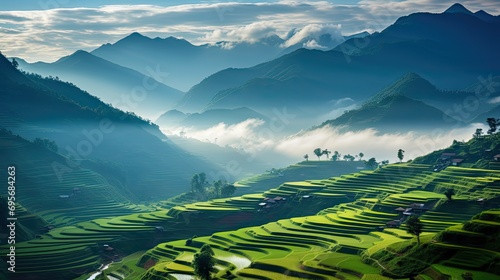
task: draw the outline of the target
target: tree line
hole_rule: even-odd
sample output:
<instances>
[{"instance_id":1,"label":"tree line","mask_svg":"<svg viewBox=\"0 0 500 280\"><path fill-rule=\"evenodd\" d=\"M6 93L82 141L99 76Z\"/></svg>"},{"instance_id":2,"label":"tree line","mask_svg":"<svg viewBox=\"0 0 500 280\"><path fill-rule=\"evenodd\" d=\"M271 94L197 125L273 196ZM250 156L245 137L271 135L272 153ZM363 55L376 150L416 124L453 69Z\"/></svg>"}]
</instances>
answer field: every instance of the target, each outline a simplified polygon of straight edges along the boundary
<instances>
[{"instance_id":1,"label":"tree line","mask_svg":"<svg viewBox=\"0 0 500 280\"><path fill-rule=\"evenodd\" d=\"M319 161L323 155L326 155L327 159L330 159L329 157L332 152L327 149L325 149L317 148L313 150L313 152L318 158ZM353 161L357 158L360 162L364 156L364 153L360 152L358 155L352 156L351 154L347 154L343 156L344 161ZM333 161L337 161L342 159L342 153L341 155L338 151L334 151L332 156L331 156L331 160ZM306 154L302 157L307 161L309 160L309 156L310 155Z\"/></svg>"},{"instance_id":2,"label":"tree line","mask_svg":"<svg viewBox=\"0 0 500 280\"><path fill-rule=\"evenodd\" d=\"M362 152L354 156L350 154L345 154L342 158L342 154L337 151L334 151L332 156L331 157L331 161L338 161L342 159L345 161L355 161L356 159L364 162L366 166L372 169L376 169L377 167L389 164L389 160L384 160L380 162L377 162L376 158L373 157L367 160L363 160L363 158L366 155ZM316 148L312 151L318 158L319 161L323 155L326 155L326 158L329 159L329 157L332 152L327 149ZM402 149L398 149L397 156L401 164L403 160L405 151ZM310 155L306 154L302 157L307 161L309 160L309 156Z\"/></svg>"},{"instance_id":3,"label":"tree line","mask_svg":"<svg viewBox=\"0 0 500 280\"><path fill-rule=\"evenodd\" d=\"M500 124L500 119L496 119L496 118L491 117L486 119L486 123L488 124L489 128L487 131L488 136L489 135L492 135L496 133ZM482 137L484 133L482 128L477 128L474 134L473 133L473 138L474 138L478 139Z\"/></svg>"}]
</instances>

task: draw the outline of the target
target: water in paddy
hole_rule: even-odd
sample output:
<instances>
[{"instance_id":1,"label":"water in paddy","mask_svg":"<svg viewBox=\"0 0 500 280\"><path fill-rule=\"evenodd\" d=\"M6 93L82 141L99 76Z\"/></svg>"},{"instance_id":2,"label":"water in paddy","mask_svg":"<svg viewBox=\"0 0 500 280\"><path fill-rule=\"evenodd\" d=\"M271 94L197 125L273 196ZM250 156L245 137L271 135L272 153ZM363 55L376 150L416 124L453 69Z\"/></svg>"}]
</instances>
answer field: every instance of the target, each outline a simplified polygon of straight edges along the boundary
<instances>
[{"instance_id":1,"label":"water in paddy","mask_svg":"<svg viewBox=\"0 0 500 280\"><path fill-rule=\"evenodd\" d=\"M98 271L92 274L87 280L93 280L103 272L101 271L103 271L109 267L112 263L110 263L104 266L101 266Z\"/></svg>"}]
</instances>

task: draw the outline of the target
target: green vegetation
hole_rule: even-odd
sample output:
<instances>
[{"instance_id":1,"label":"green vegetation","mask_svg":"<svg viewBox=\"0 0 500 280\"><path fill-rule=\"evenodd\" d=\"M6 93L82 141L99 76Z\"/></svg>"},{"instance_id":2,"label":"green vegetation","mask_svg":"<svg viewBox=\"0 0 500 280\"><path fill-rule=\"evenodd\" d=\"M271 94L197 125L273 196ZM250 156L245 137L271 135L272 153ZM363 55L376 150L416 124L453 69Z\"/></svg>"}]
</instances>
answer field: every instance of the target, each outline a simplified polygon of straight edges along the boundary
<instances>
[{"instance_id":1,"label":"green vegetation","mask_svg":"<svg viewBox=\"0 0 500 280\"><path fill-rule=\"evenodd\" d=\"M239 195L244 194L262 192L278 186L286 182L301 181L342 175L356 172L360 169L364 169L364 164L359 162L332 161L335 155L335 151L331 161L303 161L279 170L279 172L270 172L254 176L235 182L236 191Z\"/></svg>"},{"instance_id":2,"label":"green vegetation","mask_svg":"<svg viewBox=\"0 0 500 280\"><path fill-rule=\"evenodd\" d=\"M78 172L80 168L89 169L105 178L118 194L118 201L124 196L128 202L140 203L144 201L159 200L181 193L194 172L198 170L212 170L216 173L221 169L204 160L188 154L169 141L163 141L165 137L156 125L131 113L124 112L112 107L74 85L52 77L44 78L36 74L27 74L16 69L4 56L0 54L0 85L2 89L0 96L4 101L0 115L0 127L10 131L26 140L38 143L51 151L59 153L59 159L54 167L51 161L44 161L43 166L27 159L36 168L44 168L46 173L39 173L47 176L56 175L56 185L65 177L70 178L72 172ZM121 170L122 177L111 176L105 171L101 174L101 169L94 166L97 161L110 163ZM4 156L14 158L6 164L14 163L25 164L21 159L16 159L16 151L22 156L28 154L21 149L12 150L7 148ZM34 193L27 193L27 199L47 205L43 199L39 199ZM38 205L36 209L26 204L27 209L34 212L41 211L42 205ZM38 175L30 178L31 186L36 184ZM107 200L114 200L114 194L110 193ZM20 166L20 168L30 173L30 169ZM79 180L73 176L74 184ZM10 143L15 149L17 143ZM40 187L36 192L44 192ZM67 193L61 193L57 195L70 195Z\"/></svg>"},{"instance_id":3,"label":"green vegetation","mask_svg":"<svg viewBox=\"0 0 500 280\"><path fill-rule=\"evenodd\" d=\"M468 167L491 169L500 169L500 162L497 162L494 158L495 155L500 154L500 145L499 140L500 135L496 134L491 135L486 135L478 138L474 137L466 142L454 141L452 145L447 148L433 152L425 156L419 157L413 160L414 163L425 164L437 164L441 162L444 153L451 154L455 154L454 158L462 159L461 166Z\"/></svg>"},{"instance_id":4,"label":"green vegetation","mask_svg":"<svg viewBox=\"0 0 500 280\"><path fill-rule=\"evenodd\" d=\"M194 255L193 261L192 265L194 270L194 273L203 280L207 280L211 279L211 273L216 271L215 266L214 252L208 244L204 244L201 248L199 252Z\"/></svg>"},{"instance_id":5,"label":"green vegetation","mask_svg":"<svg viewBox=\"0 0 500 280\"><path fill-rule=\"evenodd\" d=\"M58 147L55 141L47 139L35 138L35 139L33 142L34 144L47 149L54 152L58 152Z\"/></svg>"},{"instance_id":6,"label":"green vegetation","mask_svg":"<svg viewBox=\"0 0 500 280\"><path fill-rule=\"evenodd\" d=\"M406 224L407 228L407 232L411 234L416 236L418 244L420 244L420 235L422 232L423 225L419 218L417 216L413 215L412 215L407 219Z\"/></svg>"},{"instance_id":7,"label":"green vegetation","mask_svg":"<svg viewBox=\"0 0 500 280\"><path fill-rule=\"evenodd\" d=\"M379 165L374 157L370 158L369 160L365 161L365 164L368 168L373 169L377 168L378 166Z\"/></svg>"},{"instance_id":8,"label":"green vegetation","mask_svg":"<svg viewBox=\"0 0 500 280\"><path fill-rule=\"evenodd\" d=\"M419 217L423 225L422 242L424 247L427 236L466 221L488 207L498 204L495 199L498 195L497 185L500 181L500 171L454 167L450 167L440 172L432 172L429 165L411 164L395 164L382 167L374 171L366 171L320 180L311 180L283 183L278 187L261 193L174 206L175 201L168 202L171 208L139 213L75 223L71 226L53 228L39 238L19 243L16 247L19 254L19 265L26 269L18 277L23 277L24 273L37 273L42 277L49 275L58 275L67 279L77 271L81 273L93 271L102 261L109 260L119 261L122 256L160 244L140 257L136 255L136 262L130 260L108 270L109 274L130 271L129 276L144 272L143 279L161 279L168 274L195 274L191 264L195 253L205 244L210 244L215 254L217 272L214 277L230 276L255 278L264 277L272 278L281 273L297 278L328 278L330 274L355 279L378 274L361 263L361 259L354 257L341 261L339 253L353 256L369 251L369 256L391 245L412 238L406 231L404 223L399 223L402 217L395 209L417 203L429 207ZM456 190L456 198L448 203L443 191L449 188ZM298 168L309 168L315 162L303 162ZM105 244L115 249L112 254L103 249ZM397 220L400 227L389 227L389 223ZM341 162L323 161L324 166ZM477 198L485 198L483 204L476 202ZM98 208L87 211L103 211L104 207ZM38 260L41 253L46 261ZM490 217L486 211L483 217ZM385 270L375 265L375 269ZM471 225L471 229L479 226Z\"/></svg>"},{"instance_id":9,"label":"green vegetation","mask_svg":"<svg viewBox=\"0 0 500 280\"><path fill-rule=\"evenodd\" d=\"M453 189L449 188L450 189L447 189L444 193L448 200L452 200L452 196L455 195L455 191Z\"/></svg>"},{"instance_id":10,"label":"green vegetation","mask_svg":"<svg viewBox=\"0 0 500 280\"><path fill-rule=\"evenodd\" d=\"M402 161L403 160L405 151L401 149L399 149L397 155L397 156L400 161L401 163Z\"/></svg>"},{"instance_id":11,"label":"green vegetation","mask_svg":"<svg viewBox=\"0 0 500 280\"><path fill-rule=\"evenodd\" d=\"M439 277L452 277L452 279L462 279L462 277L472 277L472 279L496 279L500 273L500 252L498 244L498 240L500 229L500 223L491 221L488 219L498 219L500 210L486 210L465 223L450 227L434 235L428 235L423 238L421 245L406 241L392 244L369 255L369 260L385 267L385 275L404 277L420 275L419 277L435 279ZM478 225L485 224L489 224L486 228Z\"/></svg>"},{"instance_id":12,"label":"green vegetation","mask_svg":"<svg viewBox=\"0 0 500 280\"><path fill-rule=\"evenodd\" d=\"M317 148L315 149L314 149L313 153L314 151L314 153L318 158L319 161L320 159L320 158L323 154L321 148Z\"/></svg>"},{"instance_id":13,"label":"green vegetation","mask_svg":"<svg viewBox=\"0 0 500 280\"><path fill-rule=\"evenodd\" d=\"M350 279L385 279L379 274L402 277L415 276L435 264L434 260L444 262L447 256L426 249L429 243L436 244L435 234L450 226L455 226L471 218L484 209L474 199L478 196L486 196L500 179L500 172L491 170L452 168L447 172L430 172L427 165L397 164L383 167L375 171L369 171L323 180L314 180L284 184L277 189L268 191L264 195L283 195L289 191L309 195L307 199L301 198L299 203L309 206L325 200L335 201L331 195L335 193L351 197L350 202L341 203L338 196L336 206L324 209L316 215L283 219L260 226L245 228L234 231L216 233L210 236L192 238L189 244L182 240L161 244L149 251L138 261L139 265L154 259L156 264L144 275L142 279L164 279L159 275L174 274L194 274L191 267L183 266L184 260L192 259L198 248L208 243L214 250L219 270L216 277L222 277L228 273L237 277L260 278L275 278L284 273L288 278L327 279L334 277L344 277ZM422 245L411 241L411 235L405 232L411 228L411 223L400 223L401 229L389 227L390 222L402 219L401 214L394 210L400 207L407 207L413 204L422 204L429 209L419 213L419 228L423 230L420 235ZM402 255L409 251L418 258L427 254L436 257L408 269L416 261L395 261L395 265L404 267L400 269L393 268L384 257L394 253ZM448 202L444 194L439 193L441 184L468 189L466 193L461 192L455 200ZM228 262L225 256L229 252L235 258ZM246 259L247 266L241 266L240 259ZM385 254L387 248L392 251Z\"/></svg>"}]
</instances>

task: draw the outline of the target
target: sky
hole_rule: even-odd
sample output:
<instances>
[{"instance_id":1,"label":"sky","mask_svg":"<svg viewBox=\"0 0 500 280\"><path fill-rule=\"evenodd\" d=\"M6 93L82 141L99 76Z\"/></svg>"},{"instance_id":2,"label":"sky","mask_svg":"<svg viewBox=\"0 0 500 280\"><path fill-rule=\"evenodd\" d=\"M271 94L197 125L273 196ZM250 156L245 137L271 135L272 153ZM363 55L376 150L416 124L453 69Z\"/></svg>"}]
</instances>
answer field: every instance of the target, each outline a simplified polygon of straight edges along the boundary
<instances>
[{"instance_id":1,"label":"sky","mask_svg":"<svg viewBox=\"0 0 500 280\"><path fill-rule=\"evenodd\" d=\"M371 0L293 1L289 0L275 1L205 1L113 0L109 1L95 0L80 1L58 0L24 0L22 1L3 1L0 5L0 51L6 55L20 57L30 62L41 61L51 62L81 49L90 51L106 43L113 43L133 32L139 32L150 37L166 37L173 36L186 39L194 44L213 43L220 41L248 41L253 42L271 34L276 34L283 37L293 28L310 30L315 29L340 31L344 36L363 31L381 31L401 16L420 11L431 12L442 12L456 1L426 0L400 0L394 1ZM495 15L500 14L500 6L497 0L468 0L460 2L474 12L481 9Z\"/></svg>"}]
</instances>

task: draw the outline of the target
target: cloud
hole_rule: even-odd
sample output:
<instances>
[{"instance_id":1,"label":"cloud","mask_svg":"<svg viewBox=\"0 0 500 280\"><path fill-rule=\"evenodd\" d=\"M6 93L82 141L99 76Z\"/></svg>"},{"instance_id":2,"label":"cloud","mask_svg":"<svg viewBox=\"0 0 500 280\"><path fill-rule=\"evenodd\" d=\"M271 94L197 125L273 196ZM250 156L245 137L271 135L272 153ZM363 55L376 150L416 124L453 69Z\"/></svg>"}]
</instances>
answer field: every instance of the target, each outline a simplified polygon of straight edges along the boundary
<instances>
[{"instance_id":1,"label":"cloud","mask_svg":"<svg viewBox=\"0 0 500 280\"><path fill-rule=\"evenodd\" d=\"M208 33L203 37L204 41L208 42L231 41L243 41L253 43L259 40L276 34L276 29L271 22L258 22L240 27L232 28L229 30L218 29Z\"/></svg>"},{"instance_id":2,"label":"cloud","mask_svg":"<svg viewBox=\"0 0 500 280\"><path fill-rule=\"evenodd\" d=\"M415 158L429 153L435 150L441 149L451 145L454 139L460 141L470 139L476 128L481 128L486 129L486 126L482 124L474 124L469 127L447 131L431 131L427 134L417 133L412 131L399 134L379 134L375 129L369 129L357 132L340 133L338 128L326 126L310 131L302 132L296 135L291 136L277 143L275 150L284 155L299 159L306 153L310 155L315 148L328 149L332 151L338 151L343 155L347 154L356 155L362 152L368 157L374 157L378 160L389 160L393 162L397 161L397 150L401 148L406 151L405 158L406 160Z\"/></svg>"},{"instance_id":3,"label":"cloud","mask_svg":"<svg viewBox=\"0 0 500 280\"><path fill-rule=\"evenodd\" d=\"M244 121L233 125L221 123L207 129L202 130L194 129L190 127L178 127L165 132L172 134L178 134L182 131L186 137L193 138L201 141L215 143L221 146L229 146L238 149L249 151L262 150L273 145L273 139L269 138L267 134L263 134L259 133L260 130L265 123L265 121L258 119L248 119Z\"/></svg>"},{"instance_id":4,"label":"cloud","mask_svg":"<svg viewBox=\"0 0 500 280\"><path fill-rule=\"evenodd\" d=\"M278 135L263 133L267 124L263 120L249 119L238 124L230 125L222 123L204 130L197 130L190 128L178 128L169 134L176 134L183 130L186 137L194 138L202 141L214 143L220 146L229 146L244 151L254 157L267 161L272 165L285 166L301 160L305 154L312 156L315 148L327 149L333 151L338 151L343 155L347 154L356 155L363 151L366 158L375 157L378 161L385 160L392 162L397 162L397 150L402 149L406 151L405 160L413 159L439 149L447 147L452 144L453 140L466 141L471 138L476 128L482 128L485 132L488 128L483 124L472 124L463 128L448 130L434 130L427 133L418 133L413 131L391 134L381 134L373 128L355 132L342 132L336 127L326 126L284 137Z\"/></svg>"},{"instance_id":5,"label":"cloud","mask_svg":"<svg viewBox=\"0 0 500 280\"><path fill-rule=\"evenodd\" d=\"M291 37L284 43L284 47L289 47L305 41L304 47L315 48L326 48L325 46L321 46L317 43L322 39L320 37L326 34L330 35L332 41L340 43L344 40L342 35L340 31L341 27L339 24L309 24L304 27L300 29Z\"/></svg>"},{"instance_id":6,"label":"cloud","mask_svg":"<svg viewBox=\"0 0 500 280\"><path fill-rule=\"evenodd\" d=\"M496 104L500 103L500 97L496 97L491 99L487 102L491 104Z\"/></svg>"},{"instance_id":7,"label":"cloud","mask_svg":"<svg viewBox=\"0 0 500 280\"><path fill-rule=\"evenodd\" d=\"M290 30L296 27L298 31L287 42L287 46L309 37L305 42L305 47L325 47L316 35L322 32L326 32L335 36L341 34L351 34L365 30L381 31L401 16L420 11L441 12L456 1L420 0L387 1L373 0L364 0L352 5L337 4L333 1L302 1L201 3L164 6L152 5L110 5L88 8L57 8L42 10L14 11L0 11L0 26L3 30L0 40L0 50L8 56L17 56L32 61L42 60L52 61L81 49L89 51L105 43L115 42L133 32L139 32L145 35L165 37L172 36L182 37L196 44L212 43L217 41L240 40L251 42L275 32L284 36ZM466 0L462 3L473 12L482 9L493 14L500 14L500 7L496 0Z\"/></svg>"},{"instance_id":8,"label":"cloud","mask_svg":"<svg viewBox=\"0 0 500 280\"><path fill-rule=\"evenodd\" d=\"M317 41L313 39L314 40L310 40L304 43L303 43L302 47L305 48L310 49L314 49L325 50L329 48L326 46L320 45Z\"/></svg>"},{"instance_id":9,"label":"cloud","mask_svg":"<svg viewBox=\"0 0 500 280\"><path fill-rule=\"evenodd\" d=\"M27 21L30 19L25 17L19 16L17 16L13 14L0 14L0 23L11 22L20 22Z\"/></svg>"}]
</instances>

